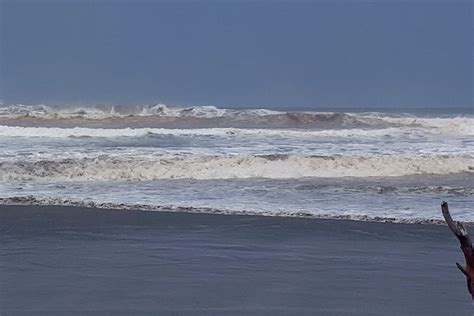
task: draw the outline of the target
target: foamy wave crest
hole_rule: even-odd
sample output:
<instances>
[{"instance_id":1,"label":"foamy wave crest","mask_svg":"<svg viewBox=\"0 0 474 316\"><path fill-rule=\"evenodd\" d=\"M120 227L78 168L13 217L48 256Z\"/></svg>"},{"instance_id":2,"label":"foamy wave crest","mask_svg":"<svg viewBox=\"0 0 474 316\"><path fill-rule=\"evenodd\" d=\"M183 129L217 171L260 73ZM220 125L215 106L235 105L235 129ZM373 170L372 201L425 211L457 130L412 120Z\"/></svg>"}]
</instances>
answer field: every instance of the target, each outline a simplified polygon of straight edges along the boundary
<instances>
[{"instance_id":1,"label":"foamy wave crest","mask_svg":"<svg viewBox=\"0 0 474 316\"><path fill-rule=\"evenodd\" d=\"M33 126L96 126L99 122L101 127L187 127L230 127L253 128L296 128L319 129L335 129L409 127L437 130L447 133L459 133L465 135L474 135L474 117L457 117L429 118L409 115L392 115L380 113L348 113L326 112L286 112L263 109L225 109L212 106L170 107L163 104L140 106L122 106L118 105L110 106L103 105L83 107L63 106L29 105L16 104L12 105L0 105L0 119L10 125Z\"/></svg>"},{"instance_id":2,"label":"foamy wave crest","mask_svg":"<svg viewBox=\"0 0 474 316\"><path fill-rule=\"evenodd\" d=\"M87 158L28 161L17 160L0 162L0 178L4 181L83 181L90 180L105 181L124 180L143 181L163 179L220 179L243 178L271 178L275 179L313 177L323 177L327 178L342 177L369 177L400 176L418 174L448 174L466 172L472 172L474 168L474 157L463 155L420 156L312 156L290 155L245 155L225 156L203 155L176 156L174 155L127 157L102 155L94 158Z\"/></svg>"},{"instance_id":3,"label":"foamy wave crest","mask_svg":"<svg viewBox=\"0 0 474 316\"><path fill-rule=\"evenodd\" d=\"M40 126L44 124L51 126L59 125L68 127L77 126L85 126L96 124L90 121L102 120L100 125L137 127L159 127L163 126L170 127L226 127L265 128L315 128L322 129L381 127L387 127L394 125L374 117L366 117L345 113L289 112L283 112L264 109L223 109L212 106L186 107L169 107L162 104L151 106L134 107L108 106L84 107L79 108L71 107L51 107L43 105L16 105L0 106L0 119L16 126L11 120L18 120L19 125Z\"/></svg>"},{"instance_id":4,"label":"foamy wave crest","mask_svg":"<svg viewBox=\"0 0 474 316\"><path fill-rule=\"evenodd\" d=\"M268 115L285 114L282 112L262 109L250 110L235 110L218 108L213 106L175 107L169 107L164 104L138 106L100 105L83 107L67 106L49 106L41 104L37 105L28 105L20 104L6 105L0 104L0 116L13 118L28 117L32 117L48 119L56 118L77 118L81 117L89 119L101 119L134 116L154 116L175 118L180 117L212 118L229 117L247 115L264 116Z\"/></svg>"},{"instance_id":5,"label":"foamy wave crest","mask_svg":"<svg viewBox=\"0 0 474 316\"><path fill-rule=\"evenodd\" d=\"M393 124L397 126L419 127L427 129L434 129L445 132L452 133L459 133L465 135L474 135L474 118L470 117L439 118L423 118L410 116L398 117L388 117L381 117L385 122Z\"/></svg>"},{"instance_id":6,"label":"foamy wave crest","mask_svg":"<svg viewBox=\"0 0 474 316\"><path fill-rule=\"evenodd\" d=\"M204 214L227 215L250 216L287 217L313 219L346 220L372 222L397 223L404 224L426 224L445 225L444 220L423 218L399 218L384 216L372 216L361 214L338 214L334 212L327 213L319 211L312 212L292 211L265 211L243 210L220 209L205 207L193 207L166 205L138 204L117 203L88 201L76 199L55 198L51 197L21 196L0 198L0 205L41 205L52 206L75 207L100 209L122 211L142 211L165 212ZM464 222L468 224L474 224L471 222Z\"/></svg>"},{"instance_id":7,"label":"foamy wave crest","mask_svg":"<svg viewBox=\"0 0 474 316\"><path fill-rule=\"evenodd\" d=\"M147 107L143 107L139 115L144 116L148 116L152 115L170 117L187 117L210 118L214 118L223 117L227 114L228 110L219 108L212 106L191 107L187 108L170 108L163 104L158 104L158 105Z\"/></svg>"},{"instance_id":8,"label":"foamy wave crest","mask_svg":"<svg viewBox=\"0 0 474 316\"><path fill-rule=\"evenodd\" d=\"M21 104L13 105L6 105L0 104L0 116L14 117L33 116L46 116L53 111L50 108L42 104L38 105L25 105Z\"/></svg>"},{"instance_id":9,"label":"foamy wave crest","mask_svg":"<svg viewBox=\"0 0 474 316\"><path fill-rule=\"evenodd\" d=\"M156 135L189 136L270 136L311 138L326 137L368 137L397 136L407 135L407 130L402 128L368 129L307 130L275 129L253 129L231 128L210 128L188 129L144 128L123 128L119 129L109 128L92 128L78 127L70 128L48 127L36 127L2 126L0 125L0 136L13 137L39 137L58 138L81 137L113 138L116 137L144 137ZM415 128L410 130L412 135L424 135L424 131Z\"/></svg>"},{"instance_id":10,"label":"foamy wave crest","mask_svg":"<svg viewBox=\"0 0 474 316\"><path fill-rule=\"evenodd\" d=\"M48 119L61 118L67 118L82 117L94 119L101 119L109 117L116 117L121 115L116 113L114 107L67 107L61 108L48 106L43 104L34 105L14 104L12 105L0 105L0 117L13 118L20 118L24 117Z\"/></svg>"}]
</instances>

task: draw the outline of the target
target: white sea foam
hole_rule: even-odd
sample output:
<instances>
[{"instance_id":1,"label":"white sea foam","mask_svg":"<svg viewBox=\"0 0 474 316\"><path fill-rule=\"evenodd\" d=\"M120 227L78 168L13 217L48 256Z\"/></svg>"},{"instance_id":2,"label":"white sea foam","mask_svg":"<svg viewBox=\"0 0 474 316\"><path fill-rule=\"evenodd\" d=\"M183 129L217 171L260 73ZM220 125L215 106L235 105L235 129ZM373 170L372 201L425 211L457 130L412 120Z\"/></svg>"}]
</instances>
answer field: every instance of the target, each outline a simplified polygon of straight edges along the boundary
<instances>
[{"instance_id":1,"label":"white sea foam","mask_svg":"<svg viewBox=\"0 0 474 316\"><path fill-rule=\"evenodd\" d=\"M383 116L377 115L386 122L400 126L417 127L428 129L433 129L437 130L441 132L450 133L457 133L465 135L474 135L474 118L470 117L463 117L441 118L425 118L409 116L397 117Z\"/></svg>"},{"instance_id":2,"label":"white sea foam","mask_svg":"<svg viewBox=\"0 0 474 316\"><path fill-rule=\"evenodd\" d=\"M4 181L42 181L61 180L104 181L127 180L140 181L164 179L217 179L240 178L271 178L275 179L311 177L388 177L418 174L448 174L466 172L472 172L474 168L474 157L465 155L417 156L326 156L274 155L236 155L232 156L192 155L186 156L164 155L129 157L104 155L92 158L37 160L39 161L8 160L0 163L0 178Z\"/></svg>"},{"instance_id":3,"label":"white sea foam","mask_svg":"<svg viewBox=\"0 0 474 316\"><path fill-rule=\"evenodd\" d=\"M42 137L57 138L80 137L103 137L107 138L120 137L142 137L156 135L191 136L239 136L298 137L307 138L330 137L379 137L388 136L392 137L401 136L408 137L416 135L426 135L427 131L417 128L399 128L393 127L381 129L368 129L306 130L284 129L253 129L231 128L210 128L188 129L145 128L122 128L118 129L110 128L94 128L78 127L70 128L48 127L36 127L4 126L0 126L0 136L13 137ZM429 133L439 135L440 131L434 130Z\"/></svg>"},{"instance_id":4,"label":"white sea foam","mask_svg":"<svg viewBox=\"0 0 474 316\"><path fill-rule=\"evenodd\" d=\"M45 116L52 112L51 108L41 104L35 105L25 105L21 104L9 105L3 105L3 103L0 107L0 116L16 117L27 116Z\"/></svg>"},{"instance_id":5,"label":"white sea foam","mask_svg":"<svg viewBox=\"0 0 474 316\"><path fill-rule=\"evenodd\" d=\"M42 104L34 105L16 104L6 105L0 104L0 116L13 118L18 117L32 117L48 119L56 118L72 118L83 117L89 119L101 119L132 116L144 116L181 117L214 118L229 116L250 115L259 116L263 116L279 114L284 114L284 112L262 109L240 110L224 109L213 106L203 106L181 107L180 106L170 107L164 104L137 106L119 106L106 105L80 107L72 106L49 106Z\"/></svg>"},{"instance_id":6,"label":"white sea foam","mask_svg":"<svg viewBox=\"0 0 474 316\"><path fill-rule=\"evenodd\" d=\"M210 118L221 117L225 116L228 111L226 109L222 109L212 106L191 107L187 108L183 108L179 107L171 108L163 104L159 104L153 106L143 107L141 111L137 116L154 116L177 117L187 117Z\"/></svg>"},{"instance_id":7,"label":"white sea foam","mask_svg":"<svg viewBox=\"0 0 474 316\"><path fill-rule=\"evenodd\" d=\"M48 197L39 197L31 196L0 197L0 205L41 205L90 208L123 211L141 211L164 212L171 212L203 214L251 216L288 217L297 218L318 219L341 220L346 220L370 222L396 223L405 224L427 224L444 225L443 219L433 218L414 217L410 218L387 216L388 215L377 216L361 214L343 214L336 212L293 211L289 210L285 211L277 210L272 211L264 210L259 211L253 210L241 210L223 209L208 207L196 207L165 205L121 203L105 202L99 202L75 199Z\"/></svg>"}]
</instances>

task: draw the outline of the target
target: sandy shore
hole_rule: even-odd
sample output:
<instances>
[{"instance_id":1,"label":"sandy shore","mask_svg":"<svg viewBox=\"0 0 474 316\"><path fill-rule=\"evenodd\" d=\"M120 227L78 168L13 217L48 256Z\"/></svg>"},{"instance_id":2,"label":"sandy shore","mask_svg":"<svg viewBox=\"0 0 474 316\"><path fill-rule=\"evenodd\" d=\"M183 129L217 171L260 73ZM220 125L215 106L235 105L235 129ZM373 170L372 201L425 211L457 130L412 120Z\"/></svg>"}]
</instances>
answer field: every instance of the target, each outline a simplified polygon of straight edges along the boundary
<instances>
[{"instance_id":1,"label":"sandy shore","mask_svg":"<svg viewBox=\"0 0 474 316\"><path fill-rule=\"evenodd\" d=\"M455 262L463 260L456 241L445 226L394 224L249 216L233 216L103 210L40 206L0 206L0 315L39 314L43 315L76 314L116 315L121 314L180 315L473 315L473 307L465 287L465 280L455 266Z\"/></svg>"}]
</instances>

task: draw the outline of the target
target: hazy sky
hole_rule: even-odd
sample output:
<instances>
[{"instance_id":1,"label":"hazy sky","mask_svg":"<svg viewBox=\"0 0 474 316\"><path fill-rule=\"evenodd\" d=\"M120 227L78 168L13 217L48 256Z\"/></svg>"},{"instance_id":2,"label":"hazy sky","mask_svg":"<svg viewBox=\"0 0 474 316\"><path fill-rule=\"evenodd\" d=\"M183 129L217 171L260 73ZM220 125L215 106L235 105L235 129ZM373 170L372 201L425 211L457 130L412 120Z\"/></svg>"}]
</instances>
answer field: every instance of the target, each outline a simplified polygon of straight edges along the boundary
<instances>
[{"instance_id":1,"label":"hazy sky","mask_svg":"<svg viewBox=\"0 0 474 316\"><path fill-rule=\"evenodd\" d=\"M270 1L118 1L108 0L86 1L20 1L0 0L1 38L0 98L5 102L48 103L68 102L73 103L133 103L162 102L170 104L208 104L224 106L412 106L468 106L473 104L473 9L471 1Z\"/></svg>"}]
</instances>

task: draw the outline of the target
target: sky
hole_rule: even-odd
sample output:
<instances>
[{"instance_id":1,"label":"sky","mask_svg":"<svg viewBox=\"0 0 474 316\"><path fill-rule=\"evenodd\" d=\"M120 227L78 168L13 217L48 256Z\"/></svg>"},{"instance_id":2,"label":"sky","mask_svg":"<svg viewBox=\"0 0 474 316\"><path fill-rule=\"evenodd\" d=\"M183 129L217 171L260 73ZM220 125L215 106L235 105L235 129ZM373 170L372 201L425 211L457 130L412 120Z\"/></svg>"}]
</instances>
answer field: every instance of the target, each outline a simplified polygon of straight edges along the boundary
<instances>
[{"instance_id":1,"label":"sky","mask_svg":"<svg viewBox=\"0 0 474 316\"><path fill-rule=\"evenodd\" d=\"M75 104L104 103L135 104L153 103L257 107L444 107L473 105L473 5L471 1L392 1L388 0L370 1L147 1L89 0L24 1L0 0L0 99L8 103L66 103Z\"/></svg>"}]
</instances>

